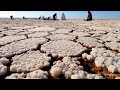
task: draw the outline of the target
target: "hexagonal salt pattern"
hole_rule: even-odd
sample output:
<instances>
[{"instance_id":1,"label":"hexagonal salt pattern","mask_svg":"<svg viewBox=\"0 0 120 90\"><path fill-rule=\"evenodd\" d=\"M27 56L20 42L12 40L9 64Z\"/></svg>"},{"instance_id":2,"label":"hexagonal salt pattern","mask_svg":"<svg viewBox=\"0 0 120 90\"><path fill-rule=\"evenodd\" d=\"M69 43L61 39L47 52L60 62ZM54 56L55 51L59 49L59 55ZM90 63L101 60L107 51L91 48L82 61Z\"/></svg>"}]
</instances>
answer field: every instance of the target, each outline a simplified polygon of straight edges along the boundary
<instances>
[{"instance_id":1,"label":"hexagonal salt pattern","mask_svg":"<svg viewBox=\"0 0 120 90\"><path fill-rule=\"evenodd\" d=\"M52 40L73 40L77 37L75 36L62 34L53 34L55 35L51 35L46 38L50 38Z\"/></svg>"},{"instance_id":2,"label":"hexagonal salt pattern","mask_svg":"<svg viewBox=\"0 0 120 90\"><path fill-rule=\"evenodd\" d=\"M108 43L107 41L105 44L106 47L110 48L110 49L115 51L120 52L120 43L118 42L113 42L115 41L111 42Z\"/></svg>"},{"instance_id":3,"label":"hexagonal salt pattern","mask_svg":"<svg viewBox=\"0 0 120 90\"><path fill-rule=\"evenodd\" d=\"M43 51L47 53L54 53L58 55L59 56L64 56L62 57L67 56L77 56L82 54L82 52L86 50L86 48L82 46L82 45L71 41L65 40L59 40L57 41L51 41L46 43L42 45L41 46L41 51Z\"/></svg>"},{"instance_id":4,"label":"hexagonal salt pattern","mask_svg":"<svg viewBox=\"0 0 120 90\"><path fill-rule=\"evenodd\" d=\"M61 28L62 29L58 29L53 32L50 33L54 34L68 34L73 30L69 29Z\"/></svg>"},{"instance_id":5,"label":"hexagonal salt pattern","mask_svg":"<svg viewBox=\"0 0 120 90\"><path fill-rule=\"evenodd\" d=\"M23 35L14 35L10 36L7 36L0 38L0 45L3 45L13 42L24 39L25 39L27 38Z\"/></svg>"},{"instance_id":6,"label":"hexagonal salt pattern","mask_svg":"<svg viewBox=\"0 0 120 90\"><path fill-rule=\"evenodd\" d=\"M27 39L15 42L8 44L4 46L0 47L0 57L4 56L7 57L14 56L12 55L19 54L25 52L29 50L37 49L38 45L38 44L42 44L48 41L46 40L48 39L42 38L29 38L31 39Z\"/></svg>"},{"instance_id":7,"label":"hexagonal salt pattern","mask_svg":"<svg viewBox=\"0 0 120 90\"><path fill-rule=\"evenodd\" d=\"M120 53L117 53L110 50L106 50L105 48L92 48L92 52L91 50L90 55L92 55L93 56L95 61L94 62L97 67L107 67L108 71L112 73L119 72L120 72L120 68L119 63L120 65L119 61L120 63Z\"/></svg>"},{"instance_id":8,"label":"hexagonal salt pattern","mask_svg":"<svg viewBox=\"0 0 120 90\"><path fill-rule=\"evenodd\" d=\"M30 29L28 30L30 31L34 31L32 32L36 31L43 32L50 31L54 31L55 29L56 28L48 27L36 27L38 28Z\"/></svg>"},{"instance_id":9,"label":"hexagonal salt pattern","mask_svg":"<svg viewBox=\"0 0 120 90\"><path fill-rule=\"evenodd\" d=\"M26 53L22 53L24 54L14 56L12 59L13 62L11 63L10 70L12 72L20 72L18 73L23 72L31 72L32 71L41 69L45 67L49 67L51 59L51 57L49 57L45 54L44 54L39 51L29 51Z\"/></svg>"},{"instance_id":10,"label":"hexagonal salt pattern","mask_svg":"<svg viewBox=\"0 0 120 90\"><path fill-rule=\"evenodd\" d=\"M94 38L88 37L79 37L79 39L77 39L77 43L78 42L85 46L90 48L95 47L103 47L105 46L101 43L100 42L100 41Z\"/></svg>"},{"instance_id":11,"label":"hexagonal salt pattern","mask_svg":"<svg viewBox=\"0 0 120 90\"><path fill-rule=\"evenodd\" d=\"M50 34L47 32L36 32L34 33L28 34L28 37L31 38L37 38L45 36L48 36Z\"/></svg>"}]
</instances>

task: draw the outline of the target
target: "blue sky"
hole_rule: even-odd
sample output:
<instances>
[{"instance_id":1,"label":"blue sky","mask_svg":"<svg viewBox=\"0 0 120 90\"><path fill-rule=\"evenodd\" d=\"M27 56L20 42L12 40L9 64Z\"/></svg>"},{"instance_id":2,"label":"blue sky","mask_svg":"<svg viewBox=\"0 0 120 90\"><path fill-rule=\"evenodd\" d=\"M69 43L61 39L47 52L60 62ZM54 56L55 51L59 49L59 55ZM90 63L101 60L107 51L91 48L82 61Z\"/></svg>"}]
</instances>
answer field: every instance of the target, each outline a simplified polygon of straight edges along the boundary
<instances>
[{"instance_id":1,"label":"blue sky","mask_svg":"<svg viewBox=\"0 0 120 90\"><path fill-rule=\"evenodd\" d=\"M64 12L67 19L85 19L87 16L87 11L0 11L0 15L1 19L3 16L3 18L8 17L11 15L13 15L15 17L24 17L22 16L29 17L34 17L45 16L46 17L51 16L51 18L53 14L56 13L57 13L58 18L60 19L63 12ZM96 19L120 19L120 11L91 11L93 15L93 18Z\"/></svg>"}]
</instances>

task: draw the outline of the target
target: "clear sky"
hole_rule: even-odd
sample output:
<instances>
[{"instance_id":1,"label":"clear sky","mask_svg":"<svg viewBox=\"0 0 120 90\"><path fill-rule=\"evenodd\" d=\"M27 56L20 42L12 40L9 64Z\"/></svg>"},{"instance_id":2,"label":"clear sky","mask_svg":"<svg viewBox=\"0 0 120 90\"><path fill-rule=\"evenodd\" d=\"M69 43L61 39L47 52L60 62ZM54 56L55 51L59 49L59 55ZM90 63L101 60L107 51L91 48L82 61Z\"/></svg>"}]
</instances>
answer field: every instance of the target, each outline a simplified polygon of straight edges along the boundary
<instances>
[{"instance_id":1,"label":"clear sky","mask_svg":"<svg viewBox=\"0 0 120 90\"><path fill-rule=\"evenodd\" d=\"M51 16L51 18L53 14L56 13L57 13L58 19L60 19L63 12L64 12L67 19L85 19L87 16L87 11L0 11L0 16L1 18L10 17L10 15L12 15L17 18L18 17L22 18L23 16L28 17L37 17L38 18L40 16L45 16L46 17ZM93 19L120 19L120 11L91 11L93 15Z\"/></svg>"}]
</instances>

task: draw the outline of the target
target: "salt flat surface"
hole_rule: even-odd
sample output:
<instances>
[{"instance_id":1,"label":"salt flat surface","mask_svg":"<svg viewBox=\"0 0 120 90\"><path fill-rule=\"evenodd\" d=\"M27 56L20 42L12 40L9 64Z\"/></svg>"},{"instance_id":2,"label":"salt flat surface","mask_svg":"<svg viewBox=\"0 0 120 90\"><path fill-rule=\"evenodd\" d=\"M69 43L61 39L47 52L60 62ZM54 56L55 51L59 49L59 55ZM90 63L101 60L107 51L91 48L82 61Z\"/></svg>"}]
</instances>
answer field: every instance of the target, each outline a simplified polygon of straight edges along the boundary
<instances>
[{"instance_id":1,"label":"salt flat surface","mask_svg":"<svg viewBox=\"0 0 120 90\"><path fill-rule=\"evenodd\" d=\"M95 20L88 22L81 20L55 20L57 21L49 20L45 20L29 19L25 20L19 19L12 20L8 19L0 19L0 78L11 79L45 79L52 78L57 79L55 78L74 79L107 79L109 78L105 75L108 74L110 80L111 79L119 79L120 77L120 20ZM110 75L112 74L117 74L115 75Z\"/></svg>"}]
</instances>

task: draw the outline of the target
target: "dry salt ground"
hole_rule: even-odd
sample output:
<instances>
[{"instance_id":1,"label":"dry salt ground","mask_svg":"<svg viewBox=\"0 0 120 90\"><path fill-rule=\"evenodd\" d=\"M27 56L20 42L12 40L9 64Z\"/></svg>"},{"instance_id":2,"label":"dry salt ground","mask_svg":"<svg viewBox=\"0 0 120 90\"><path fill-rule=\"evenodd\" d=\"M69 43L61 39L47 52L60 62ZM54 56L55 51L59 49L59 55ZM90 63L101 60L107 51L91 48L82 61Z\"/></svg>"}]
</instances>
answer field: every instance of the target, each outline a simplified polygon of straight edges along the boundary
<instances>
[{"instance_id":1,"label":"dry salt ground","mask_svg":"<svg viewBox=\"0 0 120 90\"><path fill-rule=\"evenodd\" d=\"M13 20L7 19L0 19L0 78L5 79L120 79L120 20L96 20L89 22L77 20L58 20L56 21L48 20L26 19L28 20L17 19ZM87 69L85 68L88 67Z\"/></svg>"}]
</instances>

